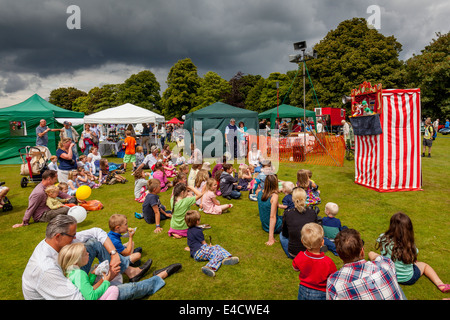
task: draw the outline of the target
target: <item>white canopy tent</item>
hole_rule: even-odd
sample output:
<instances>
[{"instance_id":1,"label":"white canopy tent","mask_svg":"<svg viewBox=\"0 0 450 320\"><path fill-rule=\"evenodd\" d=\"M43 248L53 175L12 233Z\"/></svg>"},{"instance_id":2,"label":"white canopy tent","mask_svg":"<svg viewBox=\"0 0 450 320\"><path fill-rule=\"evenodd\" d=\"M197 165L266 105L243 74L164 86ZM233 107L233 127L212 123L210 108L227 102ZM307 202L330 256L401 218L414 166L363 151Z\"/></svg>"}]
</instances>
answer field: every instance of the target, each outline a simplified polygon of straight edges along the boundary
<instances>
[{"instance_id":1,"label":"white canopy tent","mask_svg":"<svg viewBox=\"0 0 450 320\"><path fill-rule=\"evenodd\" d=\"M156 124L165 122L165 117L147 109L128 103L119 106L103 110L93 114L84 117L84 123L90 124L109 125L107 124L122 125L133 125L133 127L139 126L145 123L152 123ZM101 155L108 155L112 152L110 146L114 147L116 154L119 152L117 144L100 138L99 151ZM161 149L161 143L154 134L150 133L150 137ZM108 135L108 128L106 134Z\"/></svg>"},{"instance_id":2,"label":"white canopy tent","mask_svg":"<svg viewBox=\"0 0 450 320\"><path fill-rule=\"evenodd\" d=\"M84 117L84 123L105 124L123 124L154 123L158 123L165 122L164 116L158 114L151 111L147 109L142 108L129 103L116 107L111 108L104 110L98 112Z\"/></svg>"}]
</instances>

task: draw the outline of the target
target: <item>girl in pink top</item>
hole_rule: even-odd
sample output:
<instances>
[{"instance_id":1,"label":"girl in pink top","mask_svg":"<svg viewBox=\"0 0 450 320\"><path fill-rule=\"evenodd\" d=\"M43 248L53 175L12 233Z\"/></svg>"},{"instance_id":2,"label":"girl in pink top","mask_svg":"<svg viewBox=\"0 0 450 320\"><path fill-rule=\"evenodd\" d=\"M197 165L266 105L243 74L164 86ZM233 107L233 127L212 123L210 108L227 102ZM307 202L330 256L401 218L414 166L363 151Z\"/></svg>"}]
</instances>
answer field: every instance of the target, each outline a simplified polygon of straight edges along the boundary
<instances>
[{"instance_id":1,"label":"girl in pink top","mask_svg":"<svg viewBox=\"0 0 450 320\"><path fill-rule=\"evenodd\" d=\"M157 162L155 165L153 174L153 178L157 179L160 181L161 185L161 192L163 192L167 190L168 188L172 186L172 182L171 182L168 180L164 170L162 162Z\"/></svg>"},{"instance_id":2,"label":"girl in pink top","mask_svg":"<svg viewBox=\"0 0 450 320\"><path fill-rule=\"evenodd\" d=\"M210 214L222 214L223 211L228 209L232 207L232 204L227 204L221 205L219 201L216 198L217 185L217 181L213 178L209 178L206 183L206 191L202 198L202 207L204 212Z\"/></svg>"}]
</instances>

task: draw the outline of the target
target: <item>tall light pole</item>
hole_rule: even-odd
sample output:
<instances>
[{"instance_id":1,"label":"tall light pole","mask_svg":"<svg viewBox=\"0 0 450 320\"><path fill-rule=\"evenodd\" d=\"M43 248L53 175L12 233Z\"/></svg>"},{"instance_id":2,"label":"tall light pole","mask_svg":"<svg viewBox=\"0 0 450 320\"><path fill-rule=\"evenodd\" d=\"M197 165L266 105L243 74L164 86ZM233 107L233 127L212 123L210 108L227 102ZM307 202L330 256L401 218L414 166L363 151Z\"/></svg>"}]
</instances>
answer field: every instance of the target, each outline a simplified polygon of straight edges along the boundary
<instances>
[{"instance_id":1,"label":"tall light pole","mask_svg":"<svg viewBox=\"0 0 450 320\"><path fill-rule=\"evenodd\" d=\"M302 53L295 55L289 55L289 61L298 64L302 61L303 67L303 96L304 118L304 135L303 133L304 139L304 159L306 159L306 98L305 100L306 92L306 77L305 66L307 57L312 58L317 58L317 53L313 48L312 52L306 52L307 44L306 46L306 41L301 41L293 44L294 46L294 50L300 50Z\"/></svg>"}]
</instances>

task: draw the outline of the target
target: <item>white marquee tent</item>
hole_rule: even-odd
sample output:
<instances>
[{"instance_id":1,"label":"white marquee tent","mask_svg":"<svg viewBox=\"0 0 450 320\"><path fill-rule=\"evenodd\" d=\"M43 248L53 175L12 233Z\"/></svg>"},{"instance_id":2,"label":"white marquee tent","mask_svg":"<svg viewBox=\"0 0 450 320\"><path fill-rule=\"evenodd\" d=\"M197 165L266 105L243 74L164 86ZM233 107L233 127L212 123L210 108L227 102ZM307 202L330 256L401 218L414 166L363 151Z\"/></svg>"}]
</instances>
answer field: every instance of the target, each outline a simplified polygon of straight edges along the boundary
<instances>
[{"instance_id":1,"label":"white marquee tent","mask_svg":"<svg viewBox=\"0 0 450 320\"><path fill-rule=\"evenodd\" d=\"M122 124L155 123L160 123L165 121L164 116L158 114L151 111L147 109L142 108L129 103L116 107L111 108L104 110L98 112L84 117L84 123L105 124Z\"/></svg>"}]
</instances>

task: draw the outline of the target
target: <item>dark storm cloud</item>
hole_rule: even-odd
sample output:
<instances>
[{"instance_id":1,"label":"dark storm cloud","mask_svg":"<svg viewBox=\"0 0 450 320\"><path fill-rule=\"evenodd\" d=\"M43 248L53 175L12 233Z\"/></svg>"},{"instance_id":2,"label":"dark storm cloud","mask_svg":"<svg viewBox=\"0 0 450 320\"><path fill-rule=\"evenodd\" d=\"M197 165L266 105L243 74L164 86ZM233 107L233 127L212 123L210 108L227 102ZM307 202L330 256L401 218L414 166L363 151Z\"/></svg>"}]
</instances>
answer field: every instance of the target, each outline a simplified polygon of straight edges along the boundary
<instances>
[{"instance_id":1,"label":"dark storm cloud","mask_svg":"<svg viewBox=\"0 0 450 320\"><path fill-rule=\"evenodd\" d=\"M69 16L66 12L67 7L71 2L16 1L0 1L0 37L4 45L0 48L1 68L6 71L35 72L42 76L74 70L78 68L94 67L109 62L121 62L151 66L168 67L181 58L191 57L199 67L213 69L217 66L223 68L232 67L249 52L263 65L272 62L265 59L265 52L285 52L298 37L305 38L311 37L315 29L308 18L317 12L312 8L299 5L300 1L219 1L76 1L81 10L81 30L67 30L66 21Z\"/></svg>"},{"instance_id":2,"label":"dark storm cloud","mask_svg":"<svg viewBox=\"0 0 450 320\"><path fill-rule=\"evenodd\" d=\"M211 0L65 0L0 0L0 94L23 88L29 80L48 79L55 75L72 74L80 70L93 72L109 64L120 64L167 71L180 59L189 57L198 68L200 76L210 70L216 72L224 78L229 79L238 71L266 76L273 72L285 72L296 68L288 62L288 55L293 53L293 42L306 40L310 47L321 40L331 30L344 20L356 17L368 18L367 7L374 4L381 7L381 33L387 36L394 35L403 46L402 59L418 53L430 42L436 31L448 32L448 26L445 22L449 12L447 1L430 1L321 0L229 0L223 1ZM78 5L81 11L81 30L69 30L65 24L70 15L66 11L69 5ZM27 78L9 77L14 74L33 75ZM165 79L158 79L163 87Z\"/></svg>"}]
</instances>

